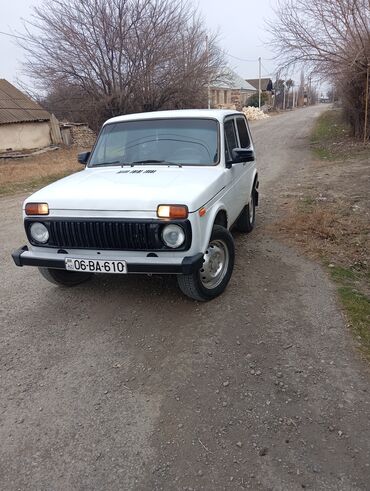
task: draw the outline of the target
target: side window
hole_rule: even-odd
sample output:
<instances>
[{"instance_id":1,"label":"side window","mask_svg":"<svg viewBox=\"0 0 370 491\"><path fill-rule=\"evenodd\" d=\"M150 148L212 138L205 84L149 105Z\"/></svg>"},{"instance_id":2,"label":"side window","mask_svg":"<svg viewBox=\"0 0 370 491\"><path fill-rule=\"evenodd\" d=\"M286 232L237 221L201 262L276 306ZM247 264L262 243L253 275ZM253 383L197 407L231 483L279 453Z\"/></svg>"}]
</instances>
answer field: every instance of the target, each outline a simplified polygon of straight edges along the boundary
<instances>
[{"instance_id":1,"label":"side window","mask_svg":"<svg viewBox=\"0 0 370 491\"><path fill-rule=\"evenodd\" d=\"M250 141L246 124L245 119L240 117L236 119L237 126L239 137L240 144L241 148L249 148L250 146Z\"/></svg>"},{"instance_id":2,"label":"side window","mask_svg":"<svg viewBox=\"0 0 370 491\"><path fill-rule=\"evenodd\" d=\"M229 119L231 120L227 120L224 124L225 142L225 150L226 162L228 162L232 161L232 149L237 148L238 146L235 128L234 121L233 119Z\"/></svg>"}]
</instances>

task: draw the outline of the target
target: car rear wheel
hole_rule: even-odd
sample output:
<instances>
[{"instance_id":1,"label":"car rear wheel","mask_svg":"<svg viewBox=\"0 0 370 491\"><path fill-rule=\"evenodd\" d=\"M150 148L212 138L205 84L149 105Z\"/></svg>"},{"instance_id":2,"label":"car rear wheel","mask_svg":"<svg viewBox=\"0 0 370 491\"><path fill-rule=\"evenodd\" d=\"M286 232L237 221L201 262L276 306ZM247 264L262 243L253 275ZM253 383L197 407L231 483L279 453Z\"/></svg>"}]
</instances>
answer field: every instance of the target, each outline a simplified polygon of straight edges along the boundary
<instances>
[{"instance_id":1,"label":"car rear wheel","mask_svg":"<svg viewBox=\"0 0 370 491\"><path fill-rule=\"evenodd\" d=\"M90 279L92 275L91 273L72 272L60 269L44 268L40 266L39 270L41 274L45 279L54 284L59 285L70 287L77 285L86 281Z\"/></svg>"},{"instance_id":2,"label":"car rear wheel","mask_svg":"<svg viewBox=\"0 0 370 491\"><path fill-rule=\"evenodd\" d=\"M184 294L193 299L200 301L205 301L213 299L222 293L225 289L229 281L233 271L235 251L234 250L234 242L231 234L227 229L219 225L215 225L213 229L209 244L203 258L203 266L197 271L188 275L177 275L178 283L181 290Z\"/></svg>"}]
</instances>

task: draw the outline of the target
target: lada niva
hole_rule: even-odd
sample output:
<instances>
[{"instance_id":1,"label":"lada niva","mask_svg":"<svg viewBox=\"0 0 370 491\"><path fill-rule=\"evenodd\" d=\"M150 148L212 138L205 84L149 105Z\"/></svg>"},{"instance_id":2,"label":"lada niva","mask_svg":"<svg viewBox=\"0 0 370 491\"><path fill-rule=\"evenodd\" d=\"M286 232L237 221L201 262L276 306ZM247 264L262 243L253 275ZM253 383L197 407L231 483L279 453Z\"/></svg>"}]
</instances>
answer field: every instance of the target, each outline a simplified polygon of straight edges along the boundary
<instances>
[{"instance_id":1,"label":"lada niva","mask_svg":"<svg viewBox=\"0 0 370 491\"><path fill-rule=\"evenodd\" d=\"M184 294L198 301L210 300L224 291L232 274L234 263L234 241L230 231L233 226L241 233L251 232L255 223L255 208L258 203L258 177L255 161L255 153L247 120L242 113L228 110L178 110L137 114L115 117L105 122L92 151L79 154L78 159L85 169L45 187L26 199L23 206L24 226L29 243L12 254L16 266L37 266L44 278L58 285L71 286L81 283L96 273L123 274L171 274L177 276L178 285Z\"/></svg>"}]
</instances>

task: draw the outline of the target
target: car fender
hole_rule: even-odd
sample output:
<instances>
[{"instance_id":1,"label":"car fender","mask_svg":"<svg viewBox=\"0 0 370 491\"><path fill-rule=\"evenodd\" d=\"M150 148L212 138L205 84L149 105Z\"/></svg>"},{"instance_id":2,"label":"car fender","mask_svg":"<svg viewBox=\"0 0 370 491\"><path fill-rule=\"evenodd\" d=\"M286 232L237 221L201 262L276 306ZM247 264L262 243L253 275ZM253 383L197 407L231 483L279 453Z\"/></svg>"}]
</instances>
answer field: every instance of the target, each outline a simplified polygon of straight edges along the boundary
<instances>
[{"instance_id":1,"label":"car fender","mask_svg":"<svg viewBox=\"0 0 370 491\"><path fill-rule=\"evenodd\" d=\"M252 188L250 191L251 193L254 188L255 192L255 206L258 206L259 202L259 192L258 188L259 184L259 180L258 173L256 169L254 169L252 184Z\"/></svg>"},{"instance_id":2,"label":"car fender","mask_svg":"<svg viewBox=\"0 0 370 491\"><path fill-rule=\"evenodd\" d=\"M219 202L213 204L208 210L206 207L206 214L202 217L200 217L201 223L201 229L204 233L201 233L202 240L201 245L201 252L205 253L206 250L210 241L211 236L213 227L218 213L222 211L226 213L226 217L228 220L228 215L226 207L222 201L217 201ZM227 222L227 229L231 225Z\"/></svg>"}]
</instances>

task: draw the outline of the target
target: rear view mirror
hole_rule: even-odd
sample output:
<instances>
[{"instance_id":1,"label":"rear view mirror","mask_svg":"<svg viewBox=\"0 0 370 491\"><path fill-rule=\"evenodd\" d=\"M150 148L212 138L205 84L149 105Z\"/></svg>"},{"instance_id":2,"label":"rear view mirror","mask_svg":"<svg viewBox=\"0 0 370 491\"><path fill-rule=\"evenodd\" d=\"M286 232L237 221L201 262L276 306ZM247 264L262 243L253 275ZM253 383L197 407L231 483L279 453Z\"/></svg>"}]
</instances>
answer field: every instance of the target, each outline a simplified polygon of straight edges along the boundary
<instances>
[{"instance_id":1,"label":"rear view mirror","mask_svg":"<svg viewBox=\"0 0 370 491\"><path fill-rule=\"evenodd\" d=\"M232 150L232 154L233 162L237 163L238 162L250 162L255 160L255 158L254 151L250 149L240 148L235 148Z\"/></svg>"},{"instance_id":2,"label":"rear view mirror","mask_svg":"<svg viewBox=\"0 0 370 491\"><path fill-rule=\"evenodd\" d=\"M78 154L78 162L84 165L86 165L89 158L91 152L83 152Z\"/></svg>"}]
</instances>

